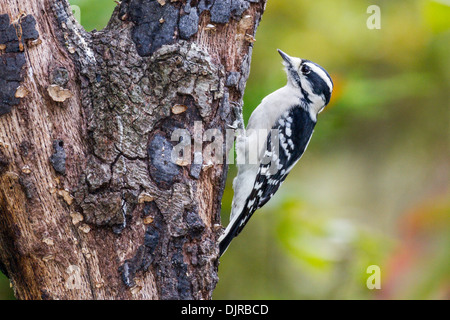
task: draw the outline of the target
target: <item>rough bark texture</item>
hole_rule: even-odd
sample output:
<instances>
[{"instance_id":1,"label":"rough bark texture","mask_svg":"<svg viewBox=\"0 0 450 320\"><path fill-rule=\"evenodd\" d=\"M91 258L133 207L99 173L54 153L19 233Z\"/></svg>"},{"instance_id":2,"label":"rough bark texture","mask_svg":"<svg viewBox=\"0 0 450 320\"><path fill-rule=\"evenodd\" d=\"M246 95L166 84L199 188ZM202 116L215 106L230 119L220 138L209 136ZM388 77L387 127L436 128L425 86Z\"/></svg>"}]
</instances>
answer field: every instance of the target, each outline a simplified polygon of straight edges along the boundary
<instances>
[{"instance_id":1,"label":"rough bark texture","mask_svg":"<svg viewBox=\"0 0 450 320\"><path fill-rule=\"evenodd\" d=\"M171 150L177 142L170 139L174 128L186 129L194 138L212 127L225 136L224 130L233 122L232 102L240 103L249 71L253 38L265 6L265 0L123 0L117 7L108 26L102 31L85 32L73 18L67 0L21 1L8 0L0 2L0 269L10 278L18 299L209 299L217 282L218 250L216 242L220 224L220 210L227 169L226 165L211 165L204 160L198 164L174 163L170 160ZM194 147L191 151L196 160L203 150Z\"/></svg>"}]
</instances>

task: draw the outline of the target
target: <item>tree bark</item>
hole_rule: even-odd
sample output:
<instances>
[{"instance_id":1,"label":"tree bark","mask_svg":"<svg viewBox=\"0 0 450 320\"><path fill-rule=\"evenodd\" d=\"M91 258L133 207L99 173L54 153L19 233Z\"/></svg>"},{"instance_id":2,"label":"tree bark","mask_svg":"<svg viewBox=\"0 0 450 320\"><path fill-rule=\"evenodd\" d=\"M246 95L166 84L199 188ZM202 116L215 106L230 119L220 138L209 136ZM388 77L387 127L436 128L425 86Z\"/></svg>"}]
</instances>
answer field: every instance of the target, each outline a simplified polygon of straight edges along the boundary
<instances>
[{"instance_id":1,"label":"tree bark","mask_svg":"<svg viewBox=\"0 0 450 320\"><path fill-rule=\"evenodd\" d=\"M234 121L233 103L241 104L249 69L254 36L265 6L265 0L125 0L118 4L107 27L101 31L86 32L74 19L67 0L3 0L0 4L0 269L8 276L18 299L210 299L217 282L218 254L217 236L220 230L220 207L228 165L207 162L207 143L199 144L209 128L225 138L225 129ZM182 129L194 143L189 152L191 161L171 162L172 149L180 142L171 140L174 129Z\"/></svg>"}]
</instances>

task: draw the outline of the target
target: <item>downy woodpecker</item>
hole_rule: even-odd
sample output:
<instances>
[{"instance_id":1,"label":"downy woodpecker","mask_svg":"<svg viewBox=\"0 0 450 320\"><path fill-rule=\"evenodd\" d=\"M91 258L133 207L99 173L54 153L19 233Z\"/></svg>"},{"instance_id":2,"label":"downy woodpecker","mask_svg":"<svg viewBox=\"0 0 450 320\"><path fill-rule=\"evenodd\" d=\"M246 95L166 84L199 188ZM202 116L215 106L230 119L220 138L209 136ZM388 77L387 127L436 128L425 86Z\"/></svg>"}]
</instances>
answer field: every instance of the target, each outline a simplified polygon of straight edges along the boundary
<instances>
[{"instance_id":1,"label":"downy woodpecker","mask_svg":"<svg viewBox=\"0 0 450 320\"><path fill-rule=\"evenodd\" d=\"M220 255L225 252L233 238L240 233L254 212L268 202L278 189L291 170L304 153L311 138L317 120L317 116L330 101L333 85L331 78L324 68L311 61L289 56L281 50L277 50L283 59L287 78L287 84L264 98L259 106L255 109L250 118L245 132L236 140L236 149L237 157L243 159L245 163L238 164L238 173L233 182L234 194L230 221L225 231L219 239ZM257 154L253 163L247 160L251 158L250 149L256 150Z\"/></svg>"}]
</instances>

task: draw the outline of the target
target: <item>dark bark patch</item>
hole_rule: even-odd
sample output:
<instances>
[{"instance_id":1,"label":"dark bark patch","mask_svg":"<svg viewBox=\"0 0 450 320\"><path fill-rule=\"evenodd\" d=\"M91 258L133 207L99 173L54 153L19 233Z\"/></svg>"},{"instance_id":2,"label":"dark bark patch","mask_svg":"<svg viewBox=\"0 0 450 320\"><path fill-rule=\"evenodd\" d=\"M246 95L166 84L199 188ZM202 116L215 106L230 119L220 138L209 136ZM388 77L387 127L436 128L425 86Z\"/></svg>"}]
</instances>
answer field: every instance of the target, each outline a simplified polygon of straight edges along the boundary
<instances>
[{"instance_id":1,"label":"dark bark patch","mask_svg":"<svg viewBox=\"0 0 450 320\"><path fill-rule=\"evenodd\" d=\"M211 18L211 22L224 24L229 22L230 18L232 17L236 19L240 19L245 11L249 9L250 5L249 1L245 0L224 0L220 1L215 1L210 9Z\"/></svg>"},{"instance_id":2,"label":"dark bark patch","mask_svg":"<svg viewBox=\"0 0 450 320\"><path fill-rule=\"evenodd\" d=\"M191 286L191 282L188 276L188 266L184 261L184 257L182 251L182 247L180 246L177 251L173 254L172 259L172 264L174 267L174 271L176 278L177 283L176 288L177 290L176 295L169 296L166 298L171 298L180 299L184 300L193 299ZM162 297L163 299L166 297Z\"/></svg>"},{"instance_id":3,"label":"dark bark patch","mask_svg":"<svg viewBox=\"0 0 450 320\"><path fill-rule=\"evenodd\" d=\"M22 36L22 40L35 40L39 38L39 34L37 30L36 29L36 22L35 18L31 15L28 15L18 20L20 21L19 22L21 27Z\"/></svg>"},{"instance_id":4,"label":"dark bark patch","mask_svg":"<svg viewBox=\"0 0 450 320\"><path fill-rule=\"evenodd\" d=\"M9 162L5 154L0 150L0 175L4 174L7 170L9 165Z\"/></svg>"},{"instance_id":5,"label":"dark bark patch","mask_svg":"<svg viewBox=\"0 0 450 320\"><path fill-rule=\"evenodd\" d=\"M21 186L27 199L31 200L32 199L34 198L36 191L36 189L30 177L26 175L21 174L19 178L19 183Z\"/></svg>"},{"instance_id":6,"label":"dark bark patch","mask_svg":"<svg viewBox=\"0 0 450 320\"><path fill-rule=\"evenodd\" d=\"M182 171L181 168L172 161L172 153L173 147L172 143L160 134L156 134L151 141L148 147L148 153L150 161L149 163L150 167L149 173L157 185L161 188L166 190L170 188L178 179L178 177Z\"/></svg>"},{"instance_id":7,"label":"dark bark patch","mask_svg":"<svg viewBox=\"0 0 450 320\"><path fill-rule=\"evenodd\" d=\"M136 273L142 270L146 270L151 264L153 260L150 255L146 246L140 246L137 251L135 256L130 259L125 261L123 265L120 266L118 271L121 274L122 280L127 287L131 288L136 285L135 279Z\"/></svg>"},{"instance_id":8,"label":"dark bark patch","mask_svg":"<svg viewBox=\"0 0 450 320\"><path fill-rule=\"evenodd\" d=\"M197 6L199 11L202 12L206 10L210 10L213 4L214 4L214 0L199 0Z\"/></svg>"},{"instance_id":9,"label":"dark bark patch","mask_svg":"<svg viewBox=\"0 0 450 320\"><path fill-rule=\"evenodd\" d=\"M64 142L61 140L54 140L53 142L53 146L54 152L50 158L50 161L53 167L56 172L62 175L65 175L66 171L66 153L64 147Z\"/></svg>"},{"instance_id":10,"label":"dark bark patch","mask_svg":"<svg viewBox=\"0 0 450 320\"><path fill-rule=\"evenodd\" d=\"M248 1L244 0L231 0L231 13L234 18L237 19L241 18L244 12L250 7L250 3Z\"/></svg>"},{"instance_id":11,"label":"dark bark patch","mask_svg":"<svg viewBox=\"0 0 450 320\"><path fill-rule=\"evenodd\" d=\"M189 173L191 177L198 180L200 177L201 172L202 168L202 164L192 163L190 169ZM195 157L194 160L195 162Z\"/></svg>"},{"instance_id":12,"label":"dark bark patch","mask_svg":"<svg viewBox=\"0 0 450 320\"><path fill-rule=\"evenodd\" d=\"M126 0L121 2L119 17L123 20L128 20L134 23L131 34L136 47L137 51L140 56L150 56L163 45L174 43L178 38L188 40L198 32L200 14L208 10L210 14L210 20L212 23L225 24L229 22L231 18L240 19L245 11L250 8L250 2L256 1L240 0L222 0L218 1L208 0L187 0L184 6L179 1L167 1L163 6L157 0Z\"/></svg>"},{"instance_id":13,"label":"dark bark patch","mask_svg":"<svg viewBox=\"0 0 450 320\"><path fill-rule=\"evenodd\" d=\"M211 18L211 22L216 23L220 23L224 24L228 22L230 20L231 14L231 1L233 0L223 0L219 1L215 1L213 5L210 10Z\"/></svg>"},{"instance_id":14,"label":"dark bark patch","mask_svg":"<svg viewBox=\"0 0 450 320\"><path fill-rule=\"evenodd\" d=\"M136 49L140 56L148 56L165 44L173 43L176 38L175 33L180 11L174 4L166 3L166 5L162 6L155 0L128 0L128 17L134 24L131 35L133 40L136 45Z\"/></svg>"},{"instance_id":15,"label":"dark bark patch","mask_svg":"<svg viewBox=\"0 0 450 320\"><path fill-rule=\"evenodd\" d=\"M23 80L23 74L22 69L26 62L24 53L7 53L0 56L1 60L0 61L0 80L7 82L15 82L17 83Z\"/></svg>"},{"instance_id":16,"label":"dark bark patch","mask_svg":"<svg viewBox=\"0 0 450 320\"><path fill-rule=\"evenodd\" d=\"M163 223L161 214L154 203L149 203L144 206L144 211L150 211L154 216L154 222L147 228L144 239L144 244L140 246L133 257L125 261L123 265L119 267L119 272L125 285L130 288L136 285L134 278L135 278L137 272L142 271L146 272L152 264L155 258L155 251L161 241L162 236L164 232L162 228Z\"/></svg>"},{"instance_id":17,"label":"dark bark patch","mask_svg":"<svg viewBox=\"0 0 450 320\"><path fill-rule=\"evenodd\" d=\"M21 100L15 97L15 93L20 84L23 80L23 74L22 70L26 62L24 53L18 52L20 53L7 53L0 56L0 88L2 88L0 91L0 116L6 114L10 112L13 106L19 104L20 101Z\"/></svg>"},{"instance_id":18,"label":"dark bark patch","mask_svg":"<svg viewBox=\"0 0 450 320\"><path fill-rule=\"evenodd\" d=\"M151 256L155 250L157 245L158 245L160 236L159 232L157 228L151 225L148 228L145 235L144 242L145 246L148 248L148 252Z\"/></svg>"},{"instance_id":19,"label":"dark bark patch","mask_svg":"<svg viewBox=\"0 0 450 320\"><path fill-rule=\"evenodd\" d=\"M29 156L33 149L33 145L28 141L25 140L21 142L19 146L19 151L21 155L25 158L26 158Z\"/></svg>"},{"instance_id":20,"label":"dark bark patch","mask_svg":"<svg viewBox=\"0 0 450 320\"><path fill-rule=\"evenodd\" d=\"M24 75L23 68L26 63L25 55L23 51L26 40L34 40L38 38L39 34L35 28L36 22L33 16L29 15L19 19L16 23L10 24L10 20L8 14L0 15L0 45L6 53L0 55L0 116L9 113L14 105L19 104L20 100L14 96L20 84L24 79Z\"/></svg>"},{"instance_id":21,"label":"dark bark patch","mask_svg":"<svg viewBox=\"0 0 450 320\"><path fill-rule=\"evenodd\" d=\"M191 210L187 210L185 213L185 217L184 218L186 222L188 228L190 232L188 233L192 236L196 238L201 236L202 233L205 228L205 225L203 221L200 217L196 212Z\"/></svg>"},{"instance_id":22,"label":"dark bark patch","mask_svg":"<svg viewBox=\"0 0 450 320\"><path fill-rule=\"evenodd\" d=\"M180 19L178 26L179 28L179 34L181 39L183 39L187 40L192 36L197 33L198 30L199 16L196 9L195 8L191 10L186 14L181 16ZM186 13L186 9L185 7L185 11Z\"/></svg>"},{"instance_id":23,"label":"dark bark patch","mask_svg":"<svg viewBox=\"0 0 450 320\"><path fill-rule=\"evenodd\" d=\"M161 282L159 294L161 300L192 300L194 297L191 283L193 280L191 275L189 275L188 266L184 261L183 247L186 239L180 238L173 238L170 244L171 250L171 254L166 258L164 262L159 264L157 271L157 281Z\"/></svg>"}]
</instances>

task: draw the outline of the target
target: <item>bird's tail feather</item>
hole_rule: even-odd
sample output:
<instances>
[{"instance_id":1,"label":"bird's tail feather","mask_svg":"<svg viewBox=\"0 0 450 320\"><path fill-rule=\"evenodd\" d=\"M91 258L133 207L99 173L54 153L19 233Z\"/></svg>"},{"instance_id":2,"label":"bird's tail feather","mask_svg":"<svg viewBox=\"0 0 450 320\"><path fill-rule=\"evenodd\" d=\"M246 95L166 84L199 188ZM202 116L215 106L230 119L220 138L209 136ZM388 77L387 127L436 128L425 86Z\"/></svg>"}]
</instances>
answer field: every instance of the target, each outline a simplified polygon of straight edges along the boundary
<instances>
[{"instance_id":1,"label":"bird's tail feather","mask_svg":"<svg viewBox=\"0 0 450 320\"><path fill-rule=\"evenodd\" d=\"M220 252L219 257L223 255L223 254L227 249L234 237L236 237L242 230L248 221L252 214L249 214L248 210L244 209L242 212L231 220L224 232L219 239L219 248Z\"/></svg>"},{"instance_id":2,"label":"bird's tail feather","mask_svg":"<svg viewBox=\"0 0 450 320\"><path fill-rule=\"evenodd\" d=\"M219 257L222 256L225 251L226 251L234 237L237 236L238 231L238 227L237 220L234 220L234 222L230 222L226 229L224 233L219 239Z\"/></svg>"}]
</instances>

